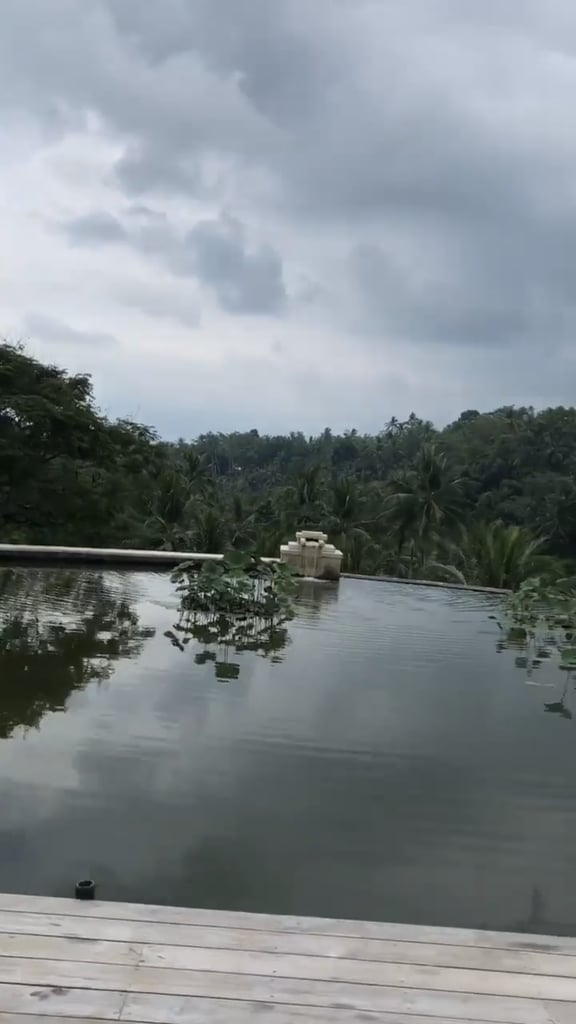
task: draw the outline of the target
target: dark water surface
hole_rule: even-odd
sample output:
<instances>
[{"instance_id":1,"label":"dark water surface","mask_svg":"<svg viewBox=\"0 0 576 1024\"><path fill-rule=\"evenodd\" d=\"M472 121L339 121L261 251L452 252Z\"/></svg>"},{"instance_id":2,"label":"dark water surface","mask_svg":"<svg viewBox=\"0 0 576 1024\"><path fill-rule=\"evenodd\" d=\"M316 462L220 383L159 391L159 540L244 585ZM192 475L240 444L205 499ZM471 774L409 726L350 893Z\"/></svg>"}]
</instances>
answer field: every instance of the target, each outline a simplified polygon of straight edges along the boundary
<instances>
[{"instance_id":1,"label":"dark water surface","mask_svg":"<svg viewBox=\"0 0 576 1024\"><path fill-rule=\"evenodd\" d=\"M78 877L95 876L102 898L272 912L576 933L576 722L544 712L543 702L553 700L562 674L550 665L542 666L536 685L528 685L511 651L497 651L498 627L489 618L499 599L476 593L351 580L336 585L304 583L296 620L289 624L289 643L271 659L248 653L227 656L241 665L238 680L217 679L213 660L197 665L198 643L179 652L163 634L177 618L173 587L163 574L29 569L0 570L0 890L69 896Z\"/></svg>"}]
</instances>

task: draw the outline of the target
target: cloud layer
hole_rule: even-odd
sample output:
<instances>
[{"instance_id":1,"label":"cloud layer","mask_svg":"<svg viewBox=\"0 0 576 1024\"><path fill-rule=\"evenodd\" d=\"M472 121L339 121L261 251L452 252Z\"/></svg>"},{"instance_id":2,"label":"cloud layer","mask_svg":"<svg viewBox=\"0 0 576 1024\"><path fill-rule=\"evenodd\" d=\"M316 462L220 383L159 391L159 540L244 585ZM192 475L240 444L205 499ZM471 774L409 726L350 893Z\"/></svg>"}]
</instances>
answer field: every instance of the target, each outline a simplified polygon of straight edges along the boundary
<instances>
[{"instance_id":1,"label":"cloud layer","mask_svg":"<svg viewBox=\"0 0 576 1024\"><path fill-rule=\"evenodd\" d=\"M377 430L389 416L415 410L442 422L466 406L487 407L509 402L571 402L574 391L576 220L574 215L576 144L571 128L576 86L576 11L568 0L525 0L521 11L495 0L357 0L274 0L166 0L160 5L131 0L4 0L0 52L0 191L6 202L2 291L6 333L25 333L53 357L94 372L101 402L113 412L126 412L137 392L139 414L167 432L189 435L208 428L318 429L327 424ZM94 338L118 339L113 359ZM120 386L129 368L131 388ZM185 398L194 384L195 406Z\"/></svg>"}]
</instances>

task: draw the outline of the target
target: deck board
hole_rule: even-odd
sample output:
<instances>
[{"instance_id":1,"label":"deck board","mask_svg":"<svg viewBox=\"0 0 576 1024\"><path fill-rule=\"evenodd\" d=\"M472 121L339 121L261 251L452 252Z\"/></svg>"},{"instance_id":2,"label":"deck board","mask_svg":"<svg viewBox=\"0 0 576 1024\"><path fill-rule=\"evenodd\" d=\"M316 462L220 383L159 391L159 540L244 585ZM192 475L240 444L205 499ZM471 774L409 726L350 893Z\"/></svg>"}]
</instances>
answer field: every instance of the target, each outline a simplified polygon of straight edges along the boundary
<instances>
[{"instance_id":1,"label":"deck board","mask_svg":"<svg viewBox=\"0 0 576 1024\"><path fill-rule=\"evenodd\" d=\"M182 965L187 955L187 948L252 950L257 953L291 954L448 967L493 970L508 972L576 977L576 955L521 948L517 949L407 941L350 938L345 936L305 933L278 932L250 929L164 924L153 924L112 919L64 915L0 912L0 955L44 956L48 958L91 959L100 962L133 962L135 946L142 950L141 955L150 966L170 958L174 967ZM75 951L75 945L63 946L55 939L83 940L76 956L68 956L65 950ZM36 936L44 942L27 944L26 935ZM184 947L182 954L172 947Z\"/></svg>"},{"instance_id":2,"label":"deck board","mask_svg":"<svg viewBox=\"0 0 576 1024\"><path fill-rule=\"evenodd\" d=\"M530 949L576 955L576 938L464 929L376 922L273 915L100 901L84 902L64 898L6 894L0 894L0 920L4 911L13 911L92 918L104 918L126 922L142 922L230 928L242 928L259 931L287 932L406 941L430 942L471 946L487 946L493 948Z\"/></svg>"},{"instance_id":3,"label":"deck board","mask_svg":"<svg viewBox=\"0 0 576 1024\"><path fill-rule=\"evenodd\" d=\"M428 1016L410 1014L358 1012L343 1009L290 1006L284 1007L217 999L211 1000L198 999L193 1001L181 1001L177 1004L161 1001L151 1008L144 1008L141 1012L150 1014L148 1018L133 1017L123 1013L122 1019L133 1024L253 1024L258 1021L272 1020L274 1024L305 1024L308 1020L316 1024L406 1024L440 1024ZM110 1018L75 1017L32 1014L0 1013L0 1024L60 1024L63 1020L68 1024L106 1024ZM484 1024L484 1022L471 1022L469 1018L451 1018L441 1024ZM139 1013L139 1006L135 1003L132 1009L135 1013ZM563 1018L558 1024L567 1024Z\"/></svg>"},{"instance_id":4,"label":"deck board","mask_svg":"<svg viewBox=\"0 0 576 1024\"><path fill-rule=\"evenodd\" d=\"M305 1020L346 1024L380 1021L395 1024L576 1024L576 939L378 923L265 915L0 894L0 1024L44 1024L60 1019L87 1024L113 1020L144 1024L245 1024L254 1020L299 1024Z\"/></svg>"}]
</instances>

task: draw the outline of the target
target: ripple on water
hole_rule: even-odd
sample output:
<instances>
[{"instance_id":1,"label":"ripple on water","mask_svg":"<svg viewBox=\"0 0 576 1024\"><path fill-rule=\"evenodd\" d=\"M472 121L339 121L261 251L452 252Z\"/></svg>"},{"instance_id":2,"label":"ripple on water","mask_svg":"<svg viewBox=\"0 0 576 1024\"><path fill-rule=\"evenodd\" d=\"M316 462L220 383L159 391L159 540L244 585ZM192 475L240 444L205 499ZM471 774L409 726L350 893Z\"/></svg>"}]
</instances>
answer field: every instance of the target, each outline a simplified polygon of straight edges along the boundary
<instances>
[{"instance_id":1,"label":"ripple on water","mask_svg":"<svg viewBox=\"0 0 576 1024\"><path fill-rule=\"evenodd\" d=\"M218 659L238 662L239 678L227 682L216 678L213 661L197 664L195 642L181 653L162 635L175 618L174 592L167 574L22 568L0 571L0 863L3 889L63 894L80 874L94 874L109 898L272 911L492 927L576 932L576 909L571 852L576 843L574 723L544 712L542 690L526 686L510 652L497 651L498 627L488 617L501 605L498 596L457 590L345 579L337 586L302 580L296 618L288 624L290 642L279 654L278 664L249 652L218 651ZM553 668L543 665L540 678L554 684Z\"/></svg>"}]
</instances>

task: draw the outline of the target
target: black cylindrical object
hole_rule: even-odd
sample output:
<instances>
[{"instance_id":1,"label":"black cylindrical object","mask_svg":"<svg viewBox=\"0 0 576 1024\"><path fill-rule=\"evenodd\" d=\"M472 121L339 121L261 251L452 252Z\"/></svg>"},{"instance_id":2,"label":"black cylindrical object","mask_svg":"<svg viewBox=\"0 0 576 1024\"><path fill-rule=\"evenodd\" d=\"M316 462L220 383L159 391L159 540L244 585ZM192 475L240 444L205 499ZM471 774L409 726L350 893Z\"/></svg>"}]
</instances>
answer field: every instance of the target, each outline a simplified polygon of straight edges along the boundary
<instances>
[{"instance_id":1,"label":"black cylindrical object","mask_svg":"<svg viewBox=\"0 0 576 1024\"><path fill-rule=\"evenodd\" d=\"M90 879L84 879L76 883L75 890L75 898L81 900L89 900L94 899L96 888L96 883Z\"/></svg>"}]
</instances>

